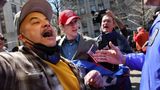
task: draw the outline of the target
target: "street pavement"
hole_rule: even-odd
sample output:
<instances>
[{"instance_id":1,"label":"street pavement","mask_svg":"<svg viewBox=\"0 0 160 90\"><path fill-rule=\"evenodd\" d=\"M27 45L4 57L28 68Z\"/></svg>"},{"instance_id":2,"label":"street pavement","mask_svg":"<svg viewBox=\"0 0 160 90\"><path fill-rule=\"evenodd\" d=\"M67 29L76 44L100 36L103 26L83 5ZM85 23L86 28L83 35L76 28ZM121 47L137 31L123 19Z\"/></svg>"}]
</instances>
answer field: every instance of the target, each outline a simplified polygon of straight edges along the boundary
<instances>
[{"instance_id":1,"label":"street pavement","mask_svg":"<svg viewBox=\"0 0 160 90\"><path fill-rule=\"evenodd\" d=\"M139 90L140 81L141 77L141 72L139 71L132 70L130 73L130 77L132 85L132 90Z\"/></svg>"}]
</instances>

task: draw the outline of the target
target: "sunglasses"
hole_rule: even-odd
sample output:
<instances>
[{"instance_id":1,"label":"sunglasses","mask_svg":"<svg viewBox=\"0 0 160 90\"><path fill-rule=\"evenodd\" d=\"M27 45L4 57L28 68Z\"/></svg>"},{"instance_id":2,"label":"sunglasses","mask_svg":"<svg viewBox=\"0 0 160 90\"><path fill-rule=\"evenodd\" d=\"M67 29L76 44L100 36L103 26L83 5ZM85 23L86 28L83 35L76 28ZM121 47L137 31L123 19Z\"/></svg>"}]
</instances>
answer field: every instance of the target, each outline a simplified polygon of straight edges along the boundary
<instances>
[{"instance_id":1,"label":"sunglasses","mask_svg":"<svg viewBox=\"0 0 160 90\"><path fill-rule=\"evenodd\" d=\"M0 37L0 40L4 40L4 37Z\"/></svg>"}]
</instances>

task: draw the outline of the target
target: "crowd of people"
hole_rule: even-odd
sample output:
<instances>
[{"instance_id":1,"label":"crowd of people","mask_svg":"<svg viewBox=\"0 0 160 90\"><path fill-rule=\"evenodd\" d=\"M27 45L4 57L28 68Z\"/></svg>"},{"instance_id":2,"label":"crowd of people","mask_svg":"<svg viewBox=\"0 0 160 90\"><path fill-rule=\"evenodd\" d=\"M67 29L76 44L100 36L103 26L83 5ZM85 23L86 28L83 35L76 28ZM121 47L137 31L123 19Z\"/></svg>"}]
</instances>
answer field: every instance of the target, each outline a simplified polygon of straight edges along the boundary
<instances>
[{"instance_id":1,"label":"crowd of people","mask_svg":"<svg viewBox=\"0 0 160 90\"><path fill-rule=\"evenodd\" d=\"M128 35L125 26L119 21L111 10L107 10L102 17L100 28L100 33L98 37L94 38L89 37L82 34L78 32L79 27L79 23L80 18L73 10L69 9L60 12L58 19L58 23L60 30L64 33L57 40L56 29L51 23L51 19L56 17L53 17L53 11L51 6L48 1L44 0L28 0L23 6L21 10L16 17L15 23L17 31L18 38L24 45L16 47L11 51L7 51L5 47L5 40L4 35L0 34L0 87L1 90L71 90L69 89L78 90L132 90L131 86L130 77L130 70L137 70L142 71L142 77L140 85L140 90L160 90L160 82L159 73L160 66L159 60L160 56L159 33L159 23L160 17L158 13L148 33L143 26L137 28L136 33L133 33L133 40L136 45L136 54L135 52L127 40ZM147 5L160 5L160 0L144 0ZM122 33L117 32L116 27L118 27Z\"/></svg>"}]
</instances>

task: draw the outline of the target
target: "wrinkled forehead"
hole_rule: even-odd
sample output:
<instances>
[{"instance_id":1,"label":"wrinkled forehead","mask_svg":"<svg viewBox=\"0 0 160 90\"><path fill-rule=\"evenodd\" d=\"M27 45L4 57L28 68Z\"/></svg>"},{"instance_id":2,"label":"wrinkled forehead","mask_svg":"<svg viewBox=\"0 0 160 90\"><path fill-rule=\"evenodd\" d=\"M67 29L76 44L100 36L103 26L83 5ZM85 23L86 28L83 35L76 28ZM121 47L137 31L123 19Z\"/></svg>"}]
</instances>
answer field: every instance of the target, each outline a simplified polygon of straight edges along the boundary
<instances>
[{"instance_id":1,"label":"wrinkled forehead","mask_svg":"<svg viewBox=\"0 0 160 90\"><path fill-rule=\"evenodd\" d=\"M102 21L105 20L110 20L114 21L114 19L111 15L107 14L106 14L102 17Z\"/></svg>"}]
</instances>

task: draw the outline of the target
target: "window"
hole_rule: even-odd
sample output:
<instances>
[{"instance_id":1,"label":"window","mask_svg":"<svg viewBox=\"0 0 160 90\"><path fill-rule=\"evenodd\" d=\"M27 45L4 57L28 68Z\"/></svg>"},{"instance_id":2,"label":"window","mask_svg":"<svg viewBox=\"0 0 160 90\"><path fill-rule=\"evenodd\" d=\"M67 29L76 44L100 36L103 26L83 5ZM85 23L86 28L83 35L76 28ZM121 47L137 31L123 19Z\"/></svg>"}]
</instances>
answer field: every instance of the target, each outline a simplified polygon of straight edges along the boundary
<instances>
[{"instance_id":1,"label":"window","mask_svg":"<svg viewBox=\"0 0 160 90\"><path fill-rule=\"evenodd\" d=\"M17 12L16 5L12 4L11 3L12 12L13 20L14 18L14 17Z\"/></svg>"},{"instance_id":2,"label":"window","mask_svg":"<svg viewBox=\"0 0 160 90\"><path fill-rule=\"evenodd\" d=\"M6 33L6 29L5 22L3 22L2 24L1 22L2 33L5 34Z\"/></svg>"},{"instance_id":3,"label":"window","mask_svg":"<svg viewBox=\"0 0 160 90\"><path fill-rule=\"evenodd\" d=\"M100 10L104 10L104 6L102 2L101 4L98 4L98 9Z\"/></svg>"},{"instance_id":4,"label":"window","mask_svg":"<svg viewBox=\"0 0 160 90\"><path fill-rule=\"evenodd\" d=\"M88 36L89 36L88 32L83 32L83 35Z\"/></svg>"},{"instance_id":5,"label":"window","mask_svg":"<svg viewBox=\"0 0 160 90\"><path fill-rule=\"evenodd\" d=\"M79 0L79 2L80 6L84 4L84 0Z\"/></svg>"},{"instance_id":6,"label":"window","mask_svg":"<svg viewBox=\"0 0 160 90\"><path fill-rule=\"evenodd\" d=\"M91 11L96 11L96 5L90 5Z\"/></svg>"},{"instance_id":7,"label":"window","mask_svg":"<svg viewBox=\"0 0 160 90\"><path fill-rule=\"evenodd\" d=\"M95 0L89 0L89 2L95 2Z\"/></svg>"},{"instance_id":8,"label":"window","mask_svg":"<svg viewBox=\"0 0 160 90\"><path fill-rule=\"evenodd\" d=\"M89 0L90 3L95 4L95 0Z\"/></svg>"},{"instance_id":9,"label":"window","mask_svg":"<svg viewBox=\"0 0 160 90\"><path fill-rule=\"evenodd\" d=\"M16 5L12 4L11 5L12 11L15 15L17 12Z\"/></svg>"},{"instance_id":10,"label":"window","mask_svg":"<svg viewBox=\"0 0 160 90\"><path fill-rule=\"evenodd\" d=\"M87 23L86 22L82 22L82 26L83 28L87 28Z\"/></svg>"},{"instance_id":11,"label":"window","mask_svg":"<svg viewBox=\"0 0 160 90\"><path fill-rule=\"evenodd\" d=\"M6 28L4 18L3 10L0 10L0 22L2 30L2 33L5 34L6 32Z\"/></svg>"},{"instance_id":12,"label":"window","mask_svg":"<svg viewBox=\"0 0 160 90\"><path fill-rule=\"evenodd\" d=\"M82 7L80 10L81 15L85 14L86 13L84 8Z\"/></svg>"}]
</instances>

